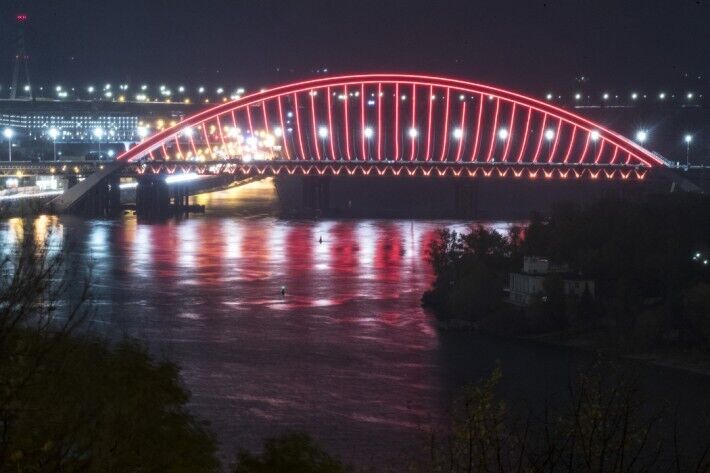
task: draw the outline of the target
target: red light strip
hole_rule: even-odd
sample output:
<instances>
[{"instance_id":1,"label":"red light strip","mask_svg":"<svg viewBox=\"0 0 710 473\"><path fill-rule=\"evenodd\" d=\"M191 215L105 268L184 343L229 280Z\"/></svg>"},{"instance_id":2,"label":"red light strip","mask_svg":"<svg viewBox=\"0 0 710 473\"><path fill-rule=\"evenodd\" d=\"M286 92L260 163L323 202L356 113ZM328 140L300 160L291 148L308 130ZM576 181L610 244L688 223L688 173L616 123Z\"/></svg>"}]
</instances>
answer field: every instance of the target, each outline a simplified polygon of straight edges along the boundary
<instances>
[{"instance_id":1,"label":"red light strip","mask_svg":"<svg viewBox=\"0 0 710 473\"><path fill-rule=\"evenodd\" d=\"M537 163L539 156L543 140L545 139L546 126L547 122L547 112L543 116L543 120L537 145L535 153L533 159L533 163Z\"/></svg>"},{"instance_id":2,"label":"red light strip","mask_svg":"<svg viewBox=\"0 0 710 473\"><path fill-rule=\"evenodd\" d=\"M582 153L578 162L578 164L582 164L583 163L586 156L591 138L591 132L587 133L587 137L586 139L584 148Z\"/></svg>"},{"instance_id":3,"label":"red light strip","mask_svg":"<svg viewBox=\"0 0 710 473\"><path fill-rule=\"evenodd\" d=\"M303 139L301 131L300 114L299 110L298 97L297 93L293 94L294 101L294 105L296 121L296 127L298 138L299 149L301 154L301 160L307 160L306 155L304 150Z\"/></svg>"},{"instance_id":4,"label":"red light strip","mask_svg":"<svg viewBox=\"0 0 710 473\"><path fill-rule=\"evenodd\" d=\"M201 126L203 133L204 138L208 147L209 153L210 156L214 155L213 154L212 148L209 139L207 132L205 123L202 123Z\"/></svg>"},{"instance_id":5,"label":"red light strip","mask_svg":"<svg viewBox=\"0 0 710 473\"><path fill-rule=\"evenodd\" d=\"M378 115L377 122L378 120L377 131L377 161L381 160L382 140L382 105L383 97L382 88L382 84L378 83L377 101L378 111L377 110Z\"/></svg>"},{"instance_id":6,"label":"red light strip","mask_svg":"<svg viewBox=\"0 0 710 473\"><path fill-rule=\"evenodd\" d=\"M467 103L463 100L462 104L460 126L461 136L457 139L459 139L455 161L458 162L460 161L463 148L463 144L465 140L465 130L466 108Z\"/></svg>"},{"instance_id":7,"label":"red light strip","mask_svg":"<svg viewBox=\"0 0 710 473\"><path fill-rule=\"evenodd\" d=\"M221 142L224 150L226 151L226 143L224 137L221 123L220 116L217 116L216 119L218 126L219 133Z\"/></svg>"},{"instance_id":8,"label":"red light strip","mask_svg":"<svg viewBox=\"0 0 710 473\"><path fill-rule=\"evenodd\" d=\"M448 136L449 109L450 101L450 89L448 86L446 89L445 108L444 131L443 135L442 142L441 154L439 160L442 161L445 159L449 137Z\"/></svg>"},{"instance_id":9,"label":"red light strip","mask_svg":"<svg viewBox=\"0 0 710 473\"><path fill-rule=\"evenodd\" d=\"M195 157L197 157L198 153L192 134L190 134L189 139L191 147Z\"/></svg>"},{"instance_id":10,"label":"red light strip","mask_svg":"<svg viewBox=\"0 0 710 473\"><path fill-rule=\"evenodd\" d=\"M168 160L170 159L165 146L165 143L163 143L162 145L161 143L161 148L164 159L164 160Z\"/></svg>"},{"instance_id":11,"label":"red light strip","mask_svg":"<svg viewBox=\"0 0 710 473\"><path fill-rule=\"evenodd\" d=\"M175 139L174 139L178 152L178 156L181 156L179 157L184 158L177 134L175 134Z\"/></svg>"},{"instance_id":12,"label":"red light strip","mask_svg":"<svg viewBox=\"0 0 710 473\"><path fill-rule=\"evenodd\" d=\"M280 95L277 99L278 106L279 120L281 128L282 140L284 149L286 153L286 157L289 161L291 158L290 152L288 146L288 141L287 139L288 135L287 130L284 126L282 103L281 97Z\"/></svg>"},{"instance_id":13,"label":"red light strip","mask_svg":"<svg viewBox=\"0 0 710 473\"><path fill-rule=\"evenodd\" d=\"M367 160L368 158L365 145L366 141L365 132L366 125L365 112L365 102L366 98L365 93L365 84L361 84L360 99L360 107L361 105L360 115L361 129L360 127L361 143L361 160Z\"/></svg>"},{"instance_id":14,"label":"red light strip","mask_svg":"<svg viewBox=\"0 0 710 473\"><path fill-rule=\"evenodd\" d=\"M508 155L511 142L512 142L515 122L516 108L517 104L513 102L509 125L508 134L505 145L502 160L503 162L507 162Z\"/></svg>"},{"instance_id":15,"label":"red light strip","mask_svg":"<svg viewBox=\"0 0 710 473\"><path fill-rule=\"evenodd\" d=\"M602 140L601 146L600 146L595 158L594 164L598 164L601 157L603 153L604 148L606 141L607 140Z\"/></svg>"},{"instance_id":16,"label":"red light strip","mask_svg":"<svg viewBox=\"0 0 710 473\"><path fill-rule=\"evenodd\" d=\"M432 120L434 96L433 93L433 86L431 85L429 86L428 107L427 133L426 151L425 158L426 162L430 160L431 142Z\"/></svg>"},{"instance_id":17,"label":"red light strip","mask_svg":"<svg viewBox=\"0 0 710 473\"><path fill-rule=\"evenodd\" d=\"M266 101L262 101L262 108L265 132L266 133L270 135L271 131L268 118Z\"/></svg>"},{"instance_id":18,"label":"red light strip","mask_svg":"<svg viewBox=\"0 0 710 473\"><path fill-rule=\"evenodd\" d=\"M336 160L336 155L334 147L334 143L333 136L334 133L332 115L331 90L329 86L327 89L327 97L328 119L329 135L328 137L329 141L329 145L331 152L331 159Z\"/></svg>"},{"instance_id":19,"label":"red light strip","mask_svg":"<svg viewBox=\"0 0 710 473\"><path fill-rule=\"evenodd\" d=\"M395 83L394 104L395 122L394 144L395 148L394 159L395 161L399 160L399 103L400 99L399 92L399 83Z\"/></svg>"},{"instance_id":20,"label":"red light strip","mask_svg":"<svg viewBox=\"0 0 710 473\"><path fill-rule=\"evenodd\" d=\"M236 128L238 127L235 112L235 110L233 110L229 113L231 113L232 122L234 127Z\"/></svg>"},{"instance_id":21,"label":"red light strip","mask_svg":"<svg viewBox=\"0 0 710 473\"><path fill-rule=\"evenodd\" d=\"M618 146L615 146L614 151L612 158L610 162L610 164L615 164L619 148Z\"/></svg>"},{"instance_id":22,"label":"red light strip","mask_svg":"<svg viewBox=\"0 0 710 473\"><path fill-rule=\"evenodd\" d=\"M249 128L251 137L252 136L254 136L254 132L252 118L250 110L251 106L251 104L250 104L245 107L247 115L248 123Z\"/></svg>"},{"instance_id":23,"label":"red light strip","mask_svg":"<svg viewBox=\"0 0 710 473\"><path fill-rule=\"evenodd\" d=\"M532 108L528 107L528 111L527 116L525 127L523 131L523 141L521 145L517 159L518 163L522 162L523 157L526 150L527 142L530 128L529 128L531 117L532 112Z\"/></svg>"},{"instance_id":24,"label":"red light strip","mask_svg":"<svg viewBox=\"0 0 710 473\"><path fill-rule=\"evenodd\" d=\"M352 160L351 159L350 146L350 138L349 115L349 109L348 105L349 99L347 84L344 87L344 108L345 126L346 148L346 156L348 161Z\"/></svg>"},{"instance_id":25,"label":"red light strip","mask_svg":"<svg viewBox=\"0 0 710 473\"><path fill-rule=\"evenodd\" d=\"M500 104L500 99L496 97L496 102L494 116L494 120L490 138L489 147L486 162L491 162L496 145L496 137L498 125L499 112Z\"/></svg>"},{"instance_id":26,"label":"red light strip","mask_svg":"<svg viewBox=\"0 0 710 473\"><path fill-rule=\"evenodd\" d=\"M475 140L474 141L474 146L471 157L471 162L478 161L478 154L481 124L482 124L482 119L484 104L484 100L482 92L479 96L479 104L477 120Z\"/></svg>"},{"instance_id":27,"label":"red light strip","mask_svg":"<svg viewBox=\"0 0 710 473\"><path fill-rule=\"evenodd\" d=\"M412 117L411 125L411 129L416 129L416 85L412 84L412 106L411 113ZM413 162L414 158L416 149L416 137L412 135L410 145L410 156L409 160Z\"/></svg>"},{"instance_id":28,"label":"red light strip","mask_svg":"<svg viewBox=\"0 0 710 473\"><path fill-rule=\"evenodd\" d=\"M568 163L569 158L573 149L576 135L577 131L577 126L575 125L572 132L571 138L569 144L563 163Z\"/></svg>"},{"instance_id":29,"label":"red light strip","mask_svg":"<svg viewBox=\"0 0 710 473\"><path fill-rule=\"evenodd\" d=\"M315 101L315 97L312 90L309 94L310 96L311 119L312 123L312 133L315 147L316 151L317 159L319 162L321 160L321 156L319 148L318 139L318 131L316 121Z\"/></svg>"},{"instance_id":30,"label":"red light strip","mask_svg":"<svg viewBox=\"0 0 710 473\"><path fill-rule=\"evenodd\" d=\"M562 123L562 119L558 119L558 125L555 134L554 143L552 149L548 158L548 163L549 163L553 162L553 158L556 152L558 146L560 134L561 132Z\"/></svg>"}]
</instances>

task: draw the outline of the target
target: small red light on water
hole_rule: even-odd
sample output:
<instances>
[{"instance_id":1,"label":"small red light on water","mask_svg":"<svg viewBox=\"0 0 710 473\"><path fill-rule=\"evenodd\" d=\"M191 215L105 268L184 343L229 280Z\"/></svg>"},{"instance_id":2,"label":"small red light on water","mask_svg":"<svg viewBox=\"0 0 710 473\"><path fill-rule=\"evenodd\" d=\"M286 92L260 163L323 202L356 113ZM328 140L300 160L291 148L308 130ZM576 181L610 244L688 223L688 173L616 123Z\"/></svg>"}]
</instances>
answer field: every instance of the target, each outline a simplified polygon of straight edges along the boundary
<instances>
[{"instance_id":1,"label":"small red light on water","mask_svg":"<svg viewBox=\"0 0 710 473\"><path fill-rule=\"evenodd\" d=\"M23 22L27 21L28 18L26 14L19 14L16 16L16 20L19 22Z\"/></svg>"}]
</instances>

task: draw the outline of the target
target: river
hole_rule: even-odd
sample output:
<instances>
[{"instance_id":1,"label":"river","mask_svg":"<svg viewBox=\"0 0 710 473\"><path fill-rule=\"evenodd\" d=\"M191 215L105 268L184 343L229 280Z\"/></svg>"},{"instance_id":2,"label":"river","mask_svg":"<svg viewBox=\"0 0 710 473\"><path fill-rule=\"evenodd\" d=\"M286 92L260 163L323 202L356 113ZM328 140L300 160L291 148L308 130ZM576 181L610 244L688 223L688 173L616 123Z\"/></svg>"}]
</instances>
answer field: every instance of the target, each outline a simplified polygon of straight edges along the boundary
<instances>
[{"instance_id":1,"label":"river","mask_svg":"<svg viewBox=\"0 0 710 473\"><path fill-rule=\"evenodd\" d=\"M535 409L545 400L565 397L571 375L595 361L591 354L527 342L438 330L431 315L420 307L419 299L433 277L425 252L440 226L467 229L469 222L354 220L282 220L274 217L274 191L266 182L198 198L209 210L205 215L155 224L138 223L131 215L115 221L84 220L70 217L40 217L32 222L13 219L0 223L0 239L6 247L21 235L28 224L40 240L49 232L84 267L92 267L97 314L92 324L111 334L127 333L145 343L155 355L179 363L184 382L192 394L190 409L210 423L220 442L222 458L230 462L238 448L258 449L263 438L290 429L304 430L345 460L364 465L393 461L414 452L426 426L443 421L451 398L464 384L485 377L498 362L503 368L502 396L514 405ZM700 406L707 403L710 379L699 375L634 363L632 367L655 402L679 407L679 420L694 419ZM493 223L504 230L509 224Z\"/></svg>"}]
</instances>

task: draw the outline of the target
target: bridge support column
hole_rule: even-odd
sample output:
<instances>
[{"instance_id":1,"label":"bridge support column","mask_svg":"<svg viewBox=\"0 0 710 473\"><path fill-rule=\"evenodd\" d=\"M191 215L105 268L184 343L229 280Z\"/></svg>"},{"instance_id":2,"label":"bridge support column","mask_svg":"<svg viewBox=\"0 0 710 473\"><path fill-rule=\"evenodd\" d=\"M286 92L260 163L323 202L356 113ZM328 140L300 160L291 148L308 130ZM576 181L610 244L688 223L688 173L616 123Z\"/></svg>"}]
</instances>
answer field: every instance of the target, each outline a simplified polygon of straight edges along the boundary
<instances>
[{"instance_id":1,"label":"bridge support column","mask_svg":"<svg viewBox=\"0 0 710 473\"><path fill-rule=\"evenodd\" d=\"M330 206L330 177L312 176L307 176L302 179L302 188L303 206L305 209L319 211L327 211Z\"/></svg>"},{"instance_id":2,"label":"bridge support column","mask_svg":"<svg viewBox=\"0 0 710 473\"><path fill-rule=\"evenodd\" d=\"M149 219L156 219L168 217L171 213L170 200L170 191L167 184L164 179L159 176L143 176L138 179L138 185L136 189L136 213L138 218Z\"/></svg>"},{"instance_id":3,"label":"bridge support column","mask_svg":"<svg viewBox=\"0 0 710 473\"><path fill-rule=\"evenodd\" d=\"M87 217L114 217L120 214L121 208L120 195L120 176L115 175L105 178L98 182L82 199L74 208L71 212ZM67 179L67 186L70 188L77 184L77 179L73 176Z\"/></svg>"}]
</instances>

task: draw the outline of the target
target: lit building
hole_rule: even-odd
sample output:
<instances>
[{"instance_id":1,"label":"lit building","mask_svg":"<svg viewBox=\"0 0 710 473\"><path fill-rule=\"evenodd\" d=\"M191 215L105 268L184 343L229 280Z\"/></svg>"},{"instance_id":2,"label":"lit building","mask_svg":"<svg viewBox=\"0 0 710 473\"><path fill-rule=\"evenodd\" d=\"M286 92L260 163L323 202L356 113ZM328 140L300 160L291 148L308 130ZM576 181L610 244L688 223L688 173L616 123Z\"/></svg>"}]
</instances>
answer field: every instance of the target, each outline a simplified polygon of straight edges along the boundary
<instances>
[{"instance_id":1,"label":"lit building","mask_svg":"<svg viewBox=\"0 0 710 473\"><path fill-rule=\"evenodd\" d=\"M535 297L544 294L544 280L550 274L558 274L562 277L565 296L581 297L586 291L593 298L595 293L595 281L570 272L567 265L553 265L548 259L536 257L524 256L522 272L509 273L509 301L513 304L521 306L531 305Z\"/></svg>"}]
</instances>

